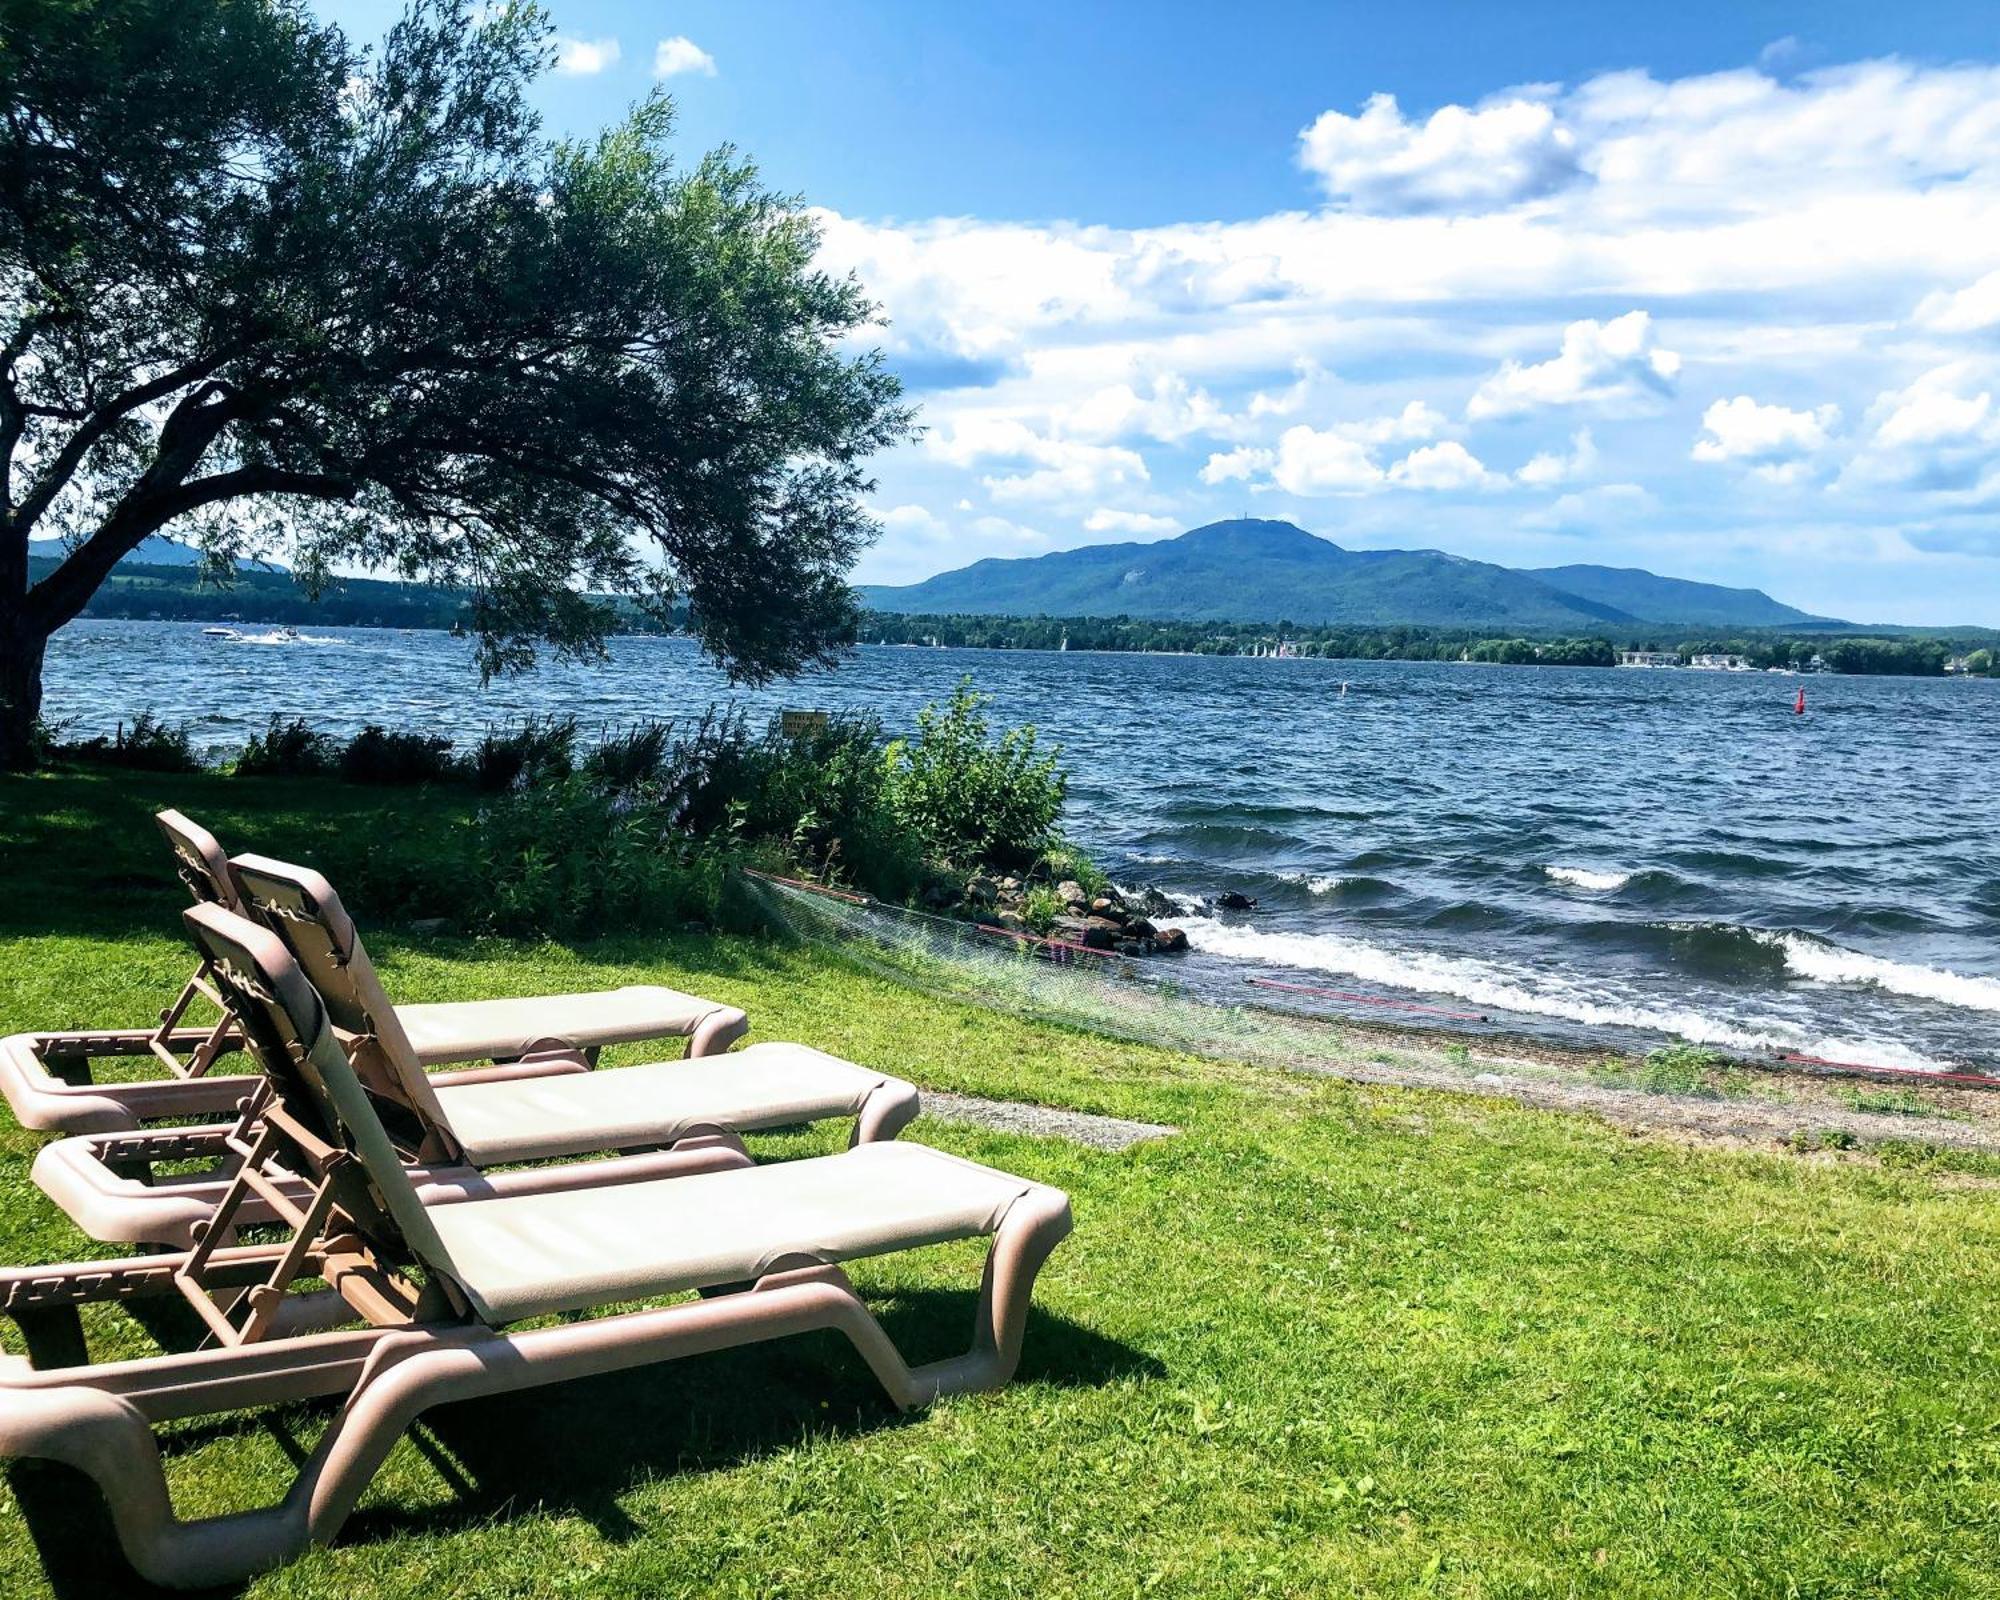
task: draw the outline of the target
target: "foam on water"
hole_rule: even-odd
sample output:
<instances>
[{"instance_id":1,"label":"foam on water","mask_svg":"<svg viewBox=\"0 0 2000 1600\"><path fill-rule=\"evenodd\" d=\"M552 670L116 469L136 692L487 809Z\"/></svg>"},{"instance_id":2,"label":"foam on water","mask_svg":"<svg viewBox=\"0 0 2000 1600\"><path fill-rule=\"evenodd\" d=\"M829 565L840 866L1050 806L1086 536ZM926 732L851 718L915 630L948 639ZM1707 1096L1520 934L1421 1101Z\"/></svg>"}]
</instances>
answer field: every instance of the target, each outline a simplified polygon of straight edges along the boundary
<instances>
[{"instance_id":1,"label":"foam on water","mask_svg":"<svg viewBox=\"0 0 2000 1600\"><path fill-rule=\"evenodd\" d=\"M1541 869L1547 877L1558 883L1594 892L1612 892L1624 888L1634 874L1627 872L1606 872L1566 866L1546 865Z\"/></svg>"},{"instance_id":2,"label":"foam on water","mask_svg":"<svg viewBox=\"0 0 2000 1600\"><path fill-rule=\"evenodd\" d=\"M1967 975L1873 956L1793 933L1758 933L1759 939L1782 951L1788 972L1817 983L1867 985L1896 994L1979 1011L2000 1012L2000 979Z\"/></svg>"},{"instance_id":3,"label":"foam on water","mask_svg":"<svg viewBox=\"0 0 2000 1600\"><path fill-rule=\"evenodd\" d=\"M1496 1010L1579 1023L1589 1027L1614 1027L1678 1036L1695 1043L1748 1052L1787 1051L1823 1057L1935 1071L1949 1066L1892 1040L1822 1036L1782 1018L1766 1016L1721 1020L1687 1008L1589 993L1553 975L1512 971L1479 959L1389 948L1346 935L1272 931L1206 918L1191 918L1183 925L1194 948L1238 960L1339 975L1385 988L1454 998Z\"/></svg>"}]
</instances>

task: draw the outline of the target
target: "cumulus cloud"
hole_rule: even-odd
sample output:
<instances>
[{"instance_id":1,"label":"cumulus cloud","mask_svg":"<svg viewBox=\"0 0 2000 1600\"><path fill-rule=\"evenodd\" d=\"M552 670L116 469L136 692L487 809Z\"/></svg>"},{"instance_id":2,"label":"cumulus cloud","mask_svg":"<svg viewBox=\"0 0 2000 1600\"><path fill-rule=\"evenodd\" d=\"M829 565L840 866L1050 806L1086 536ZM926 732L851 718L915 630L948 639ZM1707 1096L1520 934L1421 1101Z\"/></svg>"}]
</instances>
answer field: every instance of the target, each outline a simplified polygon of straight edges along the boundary
<instances>
[{"instance_id":1,"label":"cumulus cloud","mask_svg":"<svg viewBox=\"0 0 2000 1600\"><path fill-rule=\"evenodd\" d=\"M1444 491L1497 488L1505 485L1505 478L1491 472L1458 441L1447 440L1417 448L1390 468L1387 477L1390 482L1408 488Z\"/></svg>"},{"instance_id":2,"label":"cumulus cloud","mask_svg":"<svg viewBox=\"0 0 2000 1600\"><path fill-rule=\"evenodd\" d=\"M1477 389L1467 406L1467 417L1476 420L1520 415L1543 407L1582 405L1627 408L1634 402L1672 395L1681 364L1679 354L1657 347L1650 314L1637 309L1606 322L1586 318L1567 325L1558 356L1530 366L1510 359Z\"/></svg>"},{"instance_id":3,"label":"cumulus cloud","mask_svg":"<svg viewBox=\"0 0 2000 1600\"><path fill-rule=\"evenodd\" d=\"M1560 123L1547 99L1518 93L1470 107L1448 104L1420 123L1405 119L1393 94L1371 95L1358 117L1328 109L1300 134L1299 164L1319 178L1330 197L1360 210L1387 213L1480 209L1505 205L1547 194L1577 178L1576 135Z\"/></svg>"},{"instance_id":4,"label":"cumulus cloud","mask_svg":"<svg viewBox=\"0 0 2000 1600\"><path fill-rule=\"evenodd\" d=\"M1163 373L1153 376L1148 393L1141 395L1130 384L1122 383L1100 388L1075 407L1060 409L1056 415L1064 431L1081 437L1101 440L1141 436L1162 442L1175 442L1198 433L1213 432L1227 425L1224 411L1211 396L1176 373Z\"/></svg>"},{"instance_id":5,"label":"cumulus cloud","mask_svg":"<svg viewBox=\"0 0 2000 1600\"><path fill-rule=\"evenodd\" d=\"M590 40L560 36L556 41L557 53L555 71L562 75L589 76L599 74L617 63L621 54L620 42L615 36Z\"/></svg>"},{"instance_id":6,"label":"cumulus cloud","mask_svg":"<svg viewBox=\"0 0 2000 1600\"><path fill-rule=\"evenodd\" d=\"M1366 493L1382 487L1386 477L1365 443L1339 430L1316 430L1303 424L1288 428L1280 438L1271 473L1278 486L1292 495L1307 497Z\"/></svg>"},{"instance_id":7,"label":"cumulus cloud","mask_svg":"<svg viewBox=\"0 0 2000 1600\"><path fill-rule=\"evenodd\" d=\"M1083 528L1091 532L1149 533L1162 534L1180 531L1181 525L1173 518L1161 515L1099 507L1084 519Z\"/></svg>"},{"instance_id":8,"label":"cumulus cloud","mask_svg":"<svg viewBox=\"0 0 2000 1600\"><path fill-rule=\"evenodd\" d=\"M1905 387L1880 394L1868 413L1872 434L1842 474L1843 484L1888 486L1937 493L1956 499L1986 499L2000 477L2000 412L1978 369L1962 361L1933 368Z\"/></svg>"},{"instance_id":9,"label":"cumulus cloud","mask_svg":"<svg viewBox=\"0 0 2000 1600\"><path fill-rule=\"evenodd\" d=\"M1594 470L1598 454L1590 428L1580 428L1572 435L1570 452L1566 455L1549 452L1539 452L1517 470L1515 477L1522 484L1531 487L1546 487L1587 476Z\"/></svg>"},{"instance_id":10,"label":"cumulus cloud","mask_svg":"<svg viewBox=\"0 0 2000 1600\"><path fill-rule=\"evenodd\" d=\"M1994 270L1964 288L1954 291L1936 290L1925 296L1916 309L1915 320L1921 326L1941 333L1960 333L1980 331L2000 325L2000 270Z\"/></svg>"},{"instance_id":11,"label":"cumulus cloud","mask_svg":"<svg viewBox=\"0 0 2000 1600\"><path fill-rule=\"evenodd\" d=\"M1216 485L1231 481L1248 480L1269 470L1275 462L1275 452L1263 447L1242 446L1228 452L1211 454L1198 474L1203 484Z\"/></svg>"},{"instance_id":12,"label":"cumulus cloud","mask_svg":"<svg viewBox=\"0 0 2000 1600\"><path fill-rule=\"evenodd\" d=\"M1839 407L1827 403L1808 412L1759 403L1747 394L1713 402L1702 415L1702 431L1691 451L1692 460L1713 464L1732 464L1746 467L1768 481L1783 483L1798 481L1811 471L1814 457L1826 450L1840 417Z\"/></svg>"},{"instance_id":13,"label":"cumulus cloud","mask_svg":"<svg viewBox=\"0 0 2000 1600\"><path fill-rule=\"evenodd\" d=\"M686 37L677 35L658 41L654 55L654 76L662 79L678 75L696 74L714 77L718 66L711 54Z\"/></svg>"}]
</instances>

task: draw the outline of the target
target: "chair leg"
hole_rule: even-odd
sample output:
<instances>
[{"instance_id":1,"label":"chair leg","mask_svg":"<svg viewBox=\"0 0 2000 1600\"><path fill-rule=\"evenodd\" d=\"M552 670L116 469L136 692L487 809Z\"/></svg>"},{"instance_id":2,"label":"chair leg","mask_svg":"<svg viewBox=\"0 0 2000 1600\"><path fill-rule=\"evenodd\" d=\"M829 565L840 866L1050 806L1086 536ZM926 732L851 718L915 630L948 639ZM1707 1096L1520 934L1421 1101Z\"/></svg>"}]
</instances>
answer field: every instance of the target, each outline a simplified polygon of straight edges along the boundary
<instances>
[{"instance_id":1,"label":"chair leg","mask_svg":"<svg viewBox=\"0 0 2000 1600\"><path fill-rule=\"evenodd\" d=\"M138 1574L156 1584L185 1588L231 1583L293 1559L313 1543L330 1544L400 1436L423 1411L436 1405L508 1393L826 1329L847 1336L898 1407L918 1407L939 1396L996 1386L1016 1368L1035 1274L1070 1227L1069 1205L1061 1195L1039 1190L1015 1203L993 1240L969 1353L912 1370L837 1267L817 1266L766 1275L749 1293L516 1333L470 1328L419 1327L371 1335L357 1376L331 1425L279 1504L185 1523L174 1514L152 1428L134 1397L93 1385L87 1371L74 1383L32 1388L0 1384L0 1457L53 1459L85 1472L105 1497L122 1550ZM233 1373L203 1386L199 1406L173 1405L164 1414L185 1416L270 1402L274 1364L290 1355L281 1344L214 1355L187 1363L187 1372ZM299 1340L298 1361L310 1367L309 1349L340 1340ZM182 1368L163 1361L155 1388ZM302 1366L300 1393L315 1386Z\"/></svg>"}]
</instances>

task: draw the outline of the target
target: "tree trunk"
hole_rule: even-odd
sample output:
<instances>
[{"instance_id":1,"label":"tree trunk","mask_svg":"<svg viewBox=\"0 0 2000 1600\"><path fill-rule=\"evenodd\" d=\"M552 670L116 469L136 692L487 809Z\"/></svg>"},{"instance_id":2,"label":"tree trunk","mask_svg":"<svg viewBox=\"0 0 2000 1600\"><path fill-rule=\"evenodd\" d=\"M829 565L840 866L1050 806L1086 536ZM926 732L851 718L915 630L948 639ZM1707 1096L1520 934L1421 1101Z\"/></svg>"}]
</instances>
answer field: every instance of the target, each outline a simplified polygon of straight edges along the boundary
<instances>
[{"instance_id":1,"label":"tree trunk","mask_svg":"<svg viewBox=\"0 0 2000 1600\"><path fill-rule=\"evenodd\" d=\"M42 675L47 639L28 618L0 618L0 771L23 771L34 767L38 753L35 734L42 703Z\"/></svg>"}]
</instances>

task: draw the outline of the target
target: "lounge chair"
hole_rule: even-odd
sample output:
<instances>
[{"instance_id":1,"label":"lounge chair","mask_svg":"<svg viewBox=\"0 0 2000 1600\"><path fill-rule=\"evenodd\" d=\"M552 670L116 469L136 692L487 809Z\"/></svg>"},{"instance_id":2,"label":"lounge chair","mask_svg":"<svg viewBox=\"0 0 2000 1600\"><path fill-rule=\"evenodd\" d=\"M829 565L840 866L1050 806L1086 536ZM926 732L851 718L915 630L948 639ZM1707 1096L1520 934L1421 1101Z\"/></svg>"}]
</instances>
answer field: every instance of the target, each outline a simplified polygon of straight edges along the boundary
<instances>
[{"instance_id":1,"label":"lounge chair","mask_svg":"<svg viewBox=\"0 0 2000 1600\"><path fill-rule=\"evenodd\" d=\"M801 1045L767 1041L731 1054L704 1071L677 1060L589 1072L578 1051L533 1052L512 1077L459 1072L428 1075L403 1026L404 1010L389 1004L355 929L330 885L316 872L263 857L242 856L229 863L243 909L281 940L321 997L333 1037L399 1133L405 1157L421 1167L418 1182L501 1193L526 1180L491 1168L599 1153L681 1149L694 1156L720 1143L740 1151L743 1133L835 1118L853 1118L853 1144L891 1139L918 1113L919 1095L910 1083ZM93 1238L117 1243L184 1245L215 1211L233 1173L243 1130L221 1125L77 1137L54 1142L40 1152L32 1170L37 1184ZM155 1178L157 1165L206 1159L206 1172ZM253 1199L237 1222L267 1222L269 1212Z\"/></svg>"},{"instance_id":2,"label":"lounge chair","mask_svg":"<svg viewBox=\"0 0 2000 1600\"><path fill-rule=\"evenodd\" d=\"M0 1456L61 1461L89 1475L104 1494L123 1553L145 1579L179 1588L233 1582L332 1540L396 1440L423 1409L815 1330L842 1331L900 1407L1006 1382L1017 1366L1035 1274L1071 1226L1067 1199L1058 1191L909 1143L867 1144L833 1156L584 1190L427 1204L301 968L271 931L212 904L185 913L215 986L265 1075L265 1103L224 1209L260 1192L293 1231L279 1244L228 1247L210 1232L188 1252L0 1272L0 1305L24 1330L31 1356L0 1361ZM280 1502L263 1509L183 1523L172 1510L153 1430L158 1423L317 1397L340 1398L332 1423ZM977 1235L992 1237L969 1352L910 1369L836 1263ZM184 1299L211 1331L204 1349L99 1365L47 1363L84 1360L78 1305L152 1298ZM707 1298L523 1329L508 1325L552 1314L572 1315L693 1290ZM306 1205L284 1200L278 1183L308 1185ZM330 1289L301 1295L309 1278Z\"/></svg>"},{"instance_id":3,"label":"lounge chair","mask_svg":"<svg viewBox=\"0 0 2000 1600\"><path fill-rule=\"evenodd\" d=\"M235 1046L226 1014L207 1027L182 1027L196 999L216 1000L205 967L198 967L155 1028L18 1035L0 1040L0 1090L24 1128L67 1133L134 1131L150 1120L229 1115L242 1094L242 1084L206 1075ZM538 1075L553 1068L523 1059L551 1049L580 1052L588 1066L603 1045L683 1037L688 1058L723 1052L748 1029L743 1011L664 987L640 984L596 993L390 1007L371 971L368 976L379 1005L394 1011L416 1056L426 1067L488 1059L502 1066L470 1069L490 1077ZM212 833L170 809L156 818L194 901L247 911L237 876ZM108 1057L151 1056L171 1077L125 1082L94 1082L94 1063Z\"/></svg>"}]
</instances>

